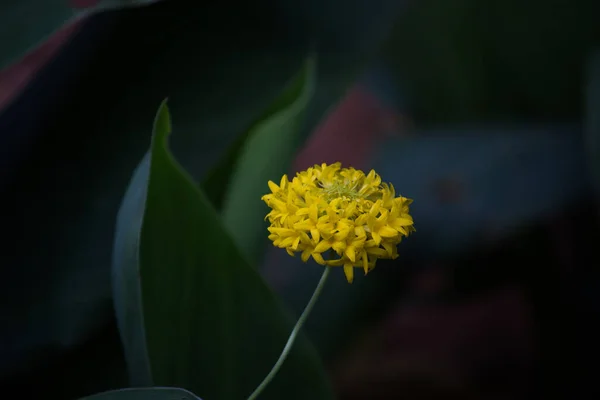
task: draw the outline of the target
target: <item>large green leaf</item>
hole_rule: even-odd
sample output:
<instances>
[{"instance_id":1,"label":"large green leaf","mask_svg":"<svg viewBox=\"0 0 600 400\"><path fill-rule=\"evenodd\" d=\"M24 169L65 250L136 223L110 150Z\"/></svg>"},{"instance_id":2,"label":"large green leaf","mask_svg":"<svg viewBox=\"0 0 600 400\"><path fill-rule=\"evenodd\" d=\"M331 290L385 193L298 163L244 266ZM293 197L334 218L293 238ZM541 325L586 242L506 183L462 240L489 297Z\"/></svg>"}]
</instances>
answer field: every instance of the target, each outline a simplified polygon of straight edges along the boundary
<instances>
[{"instance_id":1,"label":"large green leaf","mask_svg":"<svg viewBox=\"0 0 600 400\"><path fill-rule=\"evenodd\" d=\"M166 149L171 120L164 102L157 114L150 154L142 162L131 183L119 216L118 229L127 228L127 232L118 232L115 247L115 302L133 380L140 382L150 378L148 384L174 386L188 389L206 399L238 399L249 395L271 368L282 349L293 325L274 296L238 250L208 199ZM331 398L331 393L317 354L306 338L301 337L280 372L264 394L263 398Z\"/></svg>"},{"instance_id":2,"label":"large green leaf","mask_svg":"<svg viewBox=\"0 0 600 400\"><path fill-rule=\"evenodd\" d=\"M200 400L198 397L188 391L178 388L156 387L154 388L133 388L109 391L85 397L79 400Z\"/></svg>"},{"instance_id":3,"label":"large green leaf","mask_svg":"<svg viewBox=\"0 0 600 400\"><path fill-rule=\"evenodd\" d=\"M227 222L235 217L235 207L240 202L237 196L258 195L265 189L243 179L248 178L255 181L263 180L267 177L271 177L285 170L281 165L287 165L293 157L293 151L302 141L301 122L306 116L306 109L314 93L316 74L314 58L309 58L301 70L261 116L251 126L246 132L238 137L215 166L209 172L203 181L202 186L215 207L220 210L225 206L224 214ZM248 237L247 232L252 231L251 227L243 226L243 232L232 232L239 244L246 243L242 240ZM256 222L252 221L251 226L257 226ZM247 221L249 214L242 217Z\"/></svg>"},{"instance_id":4,"label":"large green leaf","mask_svg":"<svg viewBox=\"0 0 600 400\"><path fill-rule=\"evenodd\" d=\"M315 60L311 58L306 63L302 71L284 93L275 101L270 110L249 129L244 144L240 150L231 175L228 180L228 189L225 195L222 211L224 222L238 246L249 259L256 263L264 251L265 233L264 216L268 210L260 199L267 189L266 183L269 179L278 181L279 177L286 172L301 141L301 134L306 116L306 110L314 92L315 80Z\"/></svg>"},{"instance_id":5,"label":"large green leaf","mask_svg":"<svg viewBox=\"0 0 600 400\"><path fill-rule=\"evenodd\" d=\"M46 0L42 1L28 0L3 0L0 4L0 70L32 49L65 24L75 19L103 10L144 5L158 0L101 0L93 8L83 11L70 6L70 0Z\"/></svg>"}]
</instances>

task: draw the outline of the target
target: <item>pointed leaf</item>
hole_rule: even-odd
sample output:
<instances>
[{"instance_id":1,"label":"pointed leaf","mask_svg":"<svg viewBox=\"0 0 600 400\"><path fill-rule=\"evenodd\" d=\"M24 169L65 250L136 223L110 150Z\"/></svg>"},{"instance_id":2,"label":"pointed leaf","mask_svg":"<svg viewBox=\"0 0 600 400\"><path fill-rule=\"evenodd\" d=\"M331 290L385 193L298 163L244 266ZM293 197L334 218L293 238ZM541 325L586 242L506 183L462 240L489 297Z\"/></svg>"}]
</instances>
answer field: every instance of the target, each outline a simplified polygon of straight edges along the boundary
<instances>
[{"instance_id":1,"label":"pointed leaf","mask_svg":"<svg viewBox=\"0 0 600 400\"><path fill-rule=\"evenodd\" d=\"M248 131L247 138L236 162L225 197L222 211L224 222L242 252L255 263L263 253L266 234L266 229L263 219L267 211L260 197L266 193L268 180L279 181L282 174L286 173L301 142L301 134L306 116L306 111L314 92L315 84L315 58L310 58L306 62L301 72L283 94L276 100L267 114L256 122Z\"/></svg>"},{"instance_id":2,"label":"pointed leaf","mask_svg":"<svg viewBox=\"0 0 600 400\"><path fill-rule=\"evenodd\" d=\"M149 361L153 384L183 387L207 399L239 399L249 395L271 368L282 349L293 325L276 299L238 250L206 196L176 162L167 148L170 121L167 106L163 103L156 118L154 134L148 163L142 162L131 185L147 184L145 203L138 197L138 207L143 209L143 222L135 218L141 211L131 212L129 224L125 221L128 216L122 210L120 226L132 226L130 234L135 235L134 225L140 230L139 239L120 237L138 252L140 258L132 257L115 262L115 268L124 268L122 272L115 271L115 286L123 290L116 305L117 309L143 309L143 318L135 317L136 323L143 320L145 336L129 321L120 321L120 327L131 332L121 332L124 338L137 336L146 342L147 355L133 355L132 342L123 341L130 348L127 355L132 367L146 356ZM331 398L331 393L317 355L306 338L301 337L278 375L261 398ZM128 196L141 195L145 189L129 187ZM143 178L142 169L149 170L147 182ZM132 279L137 273L141 278L141 285ZM144 365L137 376L144 378ZM132 200L125 198L123 209ZM122 311L116 314L121 318L127 313Z\"/></svg>"},{"instance_id":3,"label":"pointed leaf","mask_svg":"<svg viewBox=\"0 0 600 400\"><path fill-rule=\"evenodd\" d=\"M219 210L223 208L226 199L229 213L236 202L232 198L244 192L244 187L235 186L229 181L233 179L240 181L239 171L245 167L250 167L249 174L256 176L260 173L256 165L248 164L247 160L249 156L256 157L269 158L277 150L283 151L287 157L286 164L289 163L290 149L296 148L302 140L299 123L305 115L306 108L314 93L316 74L314 59L307 59L300 71L268 108L251 126L246 132L238 137L215 166L208 173L203 182L202 187L213 204ZM257 137L263 137L269 134L277 138L271 146L261 146L262 142L257 143ZM278 132L273 132L274 122L280 122L281 126ZM270 167L282 163L272 162L266 161ZM279 155L277 159L285 159ZM275 174L279 173L278 169Z\"/></svg>"}]
</instances>

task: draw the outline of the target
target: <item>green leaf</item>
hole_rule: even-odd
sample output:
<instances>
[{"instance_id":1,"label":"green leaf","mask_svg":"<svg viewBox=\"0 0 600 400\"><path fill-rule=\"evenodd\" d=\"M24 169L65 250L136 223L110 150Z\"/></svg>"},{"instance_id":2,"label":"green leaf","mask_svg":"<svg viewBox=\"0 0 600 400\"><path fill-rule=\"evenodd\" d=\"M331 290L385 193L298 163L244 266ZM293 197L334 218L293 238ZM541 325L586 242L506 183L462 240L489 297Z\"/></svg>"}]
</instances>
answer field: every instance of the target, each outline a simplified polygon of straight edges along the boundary
<instances>
[{"instance_id":1,"label":"green leaf","mask_svg":"<svg viewBox=\"0 0 600 400\"><path fill-rule=\"evenodd\" d=\"M152 379L146 346L141 298L141 288L139 280L139 256L140 230L143 222L147 192L147 184L149 176L150 154L146 155L136 169L118 212L113 250L112 287L113 297L119 330L126 358L131 386L152 386Z\"/></svg>"},{"instance_id":2,"label":"green leaf","mask_svg":"<svg viewBox=\"0 0 600 400\"><path fill-rule=\"evenodd\" d=\"M308 106L314 93L316 71L314 58L308 58L300 72L263 115L251 127L233 147L218 167L212 171L205 185L213 193L219 193L222 197L222 213L225 224L239 247L249 260L256 262L264 251L265 233L264 217L267 210L260 197L268 191L267 180L279 181L280 177L288 171L296 151L304 138L302 134ZM220 205L218 197L212 197L213 201Z\"/></svg>"},{"instance_id":3,"label":"green leaf","mask_svg":"<svg viewBox=\"0 0 600 400\"><path fill-rule=\"evenodd\" d=\"M156 387L154 388L132 388L110 391L97 394L82 398L81 400L202 400L190 392L179 388Z\"/></svg>"},{"instance_id":4,"label":"green leaf","mask_svg":"<svg viewBox=\"0 0 600 400\"><path fill-rule=\"evenodd\" d=\"M167 105L163 103L156 117L151 149L148 157L142 161L130 185L120 213L117 229L128 229L118 232L115 247L115 304L133 380L143 381L151 370L151 384L181 387L192 391L207 399L239 399L249 395L275 363L293 326L280 304L237 248L208 199L176 161L167 148L167 139L171 129ZM300 337L280 372L264 393L263 398L331 399L331 392L315 350L305 337ZM136 325L143 321L144 332ZM133 321L122 320L128 315L132 316Z\"/></svg>"},{"instance_id":5,"label":"green leaf","mask_svg":"<svg viewBox=\"0 0 600 400\"><path fill-rule=\"evenodd\" d=\"M296 148L305 136L300 134L298 125L292 126L295 122L300 122L315 91L316 70L314 58L306 60L301 70L267 108L251 125L243 134L239 135L223 156L207 174L201 185L215 207L221 211L226 200L229 209L236 203L231 198L242 193L239 187L233 185L229 182L234 176L239 175L240 168L249 167L255 176L260 173L258 167L262 162L256 165L245 162L249 155L260 160L271 155L276 149L282 149L285 153L287 160L281 155L274 154L280 159L284 159L284 163L288 164L294 153L289 150ZM269 134L276 137L276 144L271 146L256 146L257 138L263 138ZM274 124L281 123L281 129L277 131L268 128L277 128ZM278 163L266 161L270 166ZM258 150L262 154L255 154Z\"/></svg>"},{"instance_id":6,"label":"green leaf","mask_svg":"<svg viewBox=\"0 0 600 400\"><path fill-rule=\"evenodd\" d=\"M113 9L143 5L157 0L106 0L98 2L96 6L84 11L71 7L69 0L46 0L42 1L30 0L3 0L0 4L0 70L18 59L26 53L33 49L61 27L77 18L82 17L102 10Z\"/></svg>"}]
</instances>

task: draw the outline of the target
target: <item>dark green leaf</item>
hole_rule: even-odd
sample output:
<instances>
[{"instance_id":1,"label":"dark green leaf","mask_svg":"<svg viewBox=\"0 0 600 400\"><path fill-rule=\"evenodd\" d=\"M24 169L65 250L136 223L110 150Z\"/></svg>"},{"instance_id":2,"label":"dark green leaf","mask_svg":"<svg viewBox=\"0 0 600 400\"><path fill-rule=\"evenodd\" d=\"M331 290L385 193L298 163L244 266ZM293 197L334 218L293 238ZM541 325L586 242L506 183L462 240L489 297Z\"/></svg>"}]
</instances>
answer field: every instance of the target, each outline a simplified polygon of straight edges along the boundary
<instances>
[{"instance_id":1,"label":"dark green leaf","mask_svg":"<svg viewBox=\"0 0 600 400\"><path fill-rule=\"evenodd\" d=\"M145 201L147 193L147 184L149 176L150 155L148 153L135 171L118 213L113 251L113 296L121 340L122 340L132 386L152 386L152 380L149 362L146 350L146 342L143 324L143 315L141 301L141 289L139 279L139 252L140 228L143 222Z\"/></svg>"},{"instance_id":2,"label":"dark green leaf","mask_svg":"<svg viewBox=\"0 0 600 400\"><path fill-rule=\"evenodd\" d=\"M220 210L225 200L227 201L227 209L225 214L231 214L233 208L236 204L236 195L258 195L264 188L254 187L253 193L247 192L248 184L236 185L236 181L248 177L256 181L285 172L285 168L277 168L284 164L288 164L293 155L293 151L302 141L300 125L310 100L314 94L316 73L314 59L308 59L300 72L262 115L252 125L244 134L240 135L219 161L215 167L211 169L204 180L202 187L215 207ZM234 235L235 240L241 237ZM277 140L267 141L275 137ZM276 159L270 160L271 155ZM258 164L251 162L258 160ZM266 163L268 168L263 168ZM230 182L233 176L234 181Z\"/></svg>"},{"instance_id":3,"label":"dark green leaf","mask_svg":"<svg viewBox=\"0 0 600 400\"><path fill-rule=\"evenodd\" d=\"M140 238L133 227L140 229L140 210L120 213L119 227L129 226L131 238L121 235L121 240L139 252L139 265L134 256L116 261L115 266L124 269L114 275L123 281L114 284L123 290L117 301L117 309L140 309L140 286L146 346L153 384L183 387L208 399L239 399L249 395L271 368L282 349L293 325L276 299L238 250L208 199L173 158L166 146L171 122L164 102L157 116L149 160L142 162L128 192L128 196L137 196L138 207L144 210ZM307 339L301 336L280 372L264 394L263 398L330 399L331 393L317 355ZM121 321L120 327L133 330L122 334L126 338L141 335L140 330L128 321ZM146 355L132 355L135 349L129 348L128 355L134 367ZM132 371L143 379L147 369L142 365L142 371ZM143 179L143 169L149 169L148 180ZM142 286L132 278L139 274ZM134 203L127 197L123 205ZM143 190L147 190L144 205ZM147 184L147 189L138 186Z\"/></svg>"},{"instance_id":4,"label":"dark green leaf","mask_svg":"<svg viewBox=\"0 0 600 400\"><path fill-rule=\"evenodd\" d=\"M190 392L182 389L162 387L156 387L154 388L130 388L105 392L93 395L80 399L81 400L200 400L199 398Z\"/></svg>"},{"instance_id":5,"label":"dark green leaf","mask_svg":"<svg viewBox=\"0 0 600 400\"><path fill-rule=\"evenodd\" d=\"M253 262L257 262L264 251L265 233L265 225L263 219L267 210L260 198L268 190L267 181L273 180L278 182L282 174L286 172L301 141L301 134L306 116L306 110L314 93L315 77L315 60L311 58L307 60L301 72L264 115L261 119L257 120L244 136L244 143L236 150L237 160L232 160L230 154L226 160L230 165L221 164L219 169L213 172L209 182L214 190L216 177L221 180L223 186L227 185L224 197L222 215L226 226L242 252Z\"/></svg>"}]
</instances>

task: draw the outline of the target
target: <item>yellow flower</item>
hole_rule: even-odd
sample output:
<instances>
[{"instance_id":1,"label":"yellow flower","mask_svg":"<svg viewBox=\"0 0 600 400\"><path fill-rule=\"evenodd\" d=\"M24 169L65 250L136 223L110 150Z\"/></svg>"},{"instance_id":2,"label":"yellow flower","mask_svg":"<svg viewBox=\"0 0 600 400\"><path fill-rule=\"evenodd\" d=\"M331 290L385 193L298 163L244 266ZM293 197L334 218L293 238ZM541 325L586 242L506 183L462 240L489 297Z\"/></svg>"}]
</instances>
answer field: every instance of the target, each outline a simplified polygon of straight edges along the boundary
<instances>
[{"instance_id":1,"label":"yellow flower","mask_svg":"<svg viewBox=\"0 0 600 400\"><path fill-rule=\"evenodd\" d=\"M270 221L269 238L275 246L286 249L289 255L300 253L304 263L311 257L319 264L327 266L343 266L348 283L353 283L354 267L362 267L365 274L375 267L377 259L394 259L398 257L397 246L403 238L415 230L408 208L413 201L402 196L396 197L393 185L382 183L379 175L373 169L366 175L362 171L351 168L341 168L341 163L325 164L315 166L299 173L290 182L285 174L278 185L271 181L267 182L271 192L261 198L272 209L265 218Z\"/></svg>"}]
</instances>

